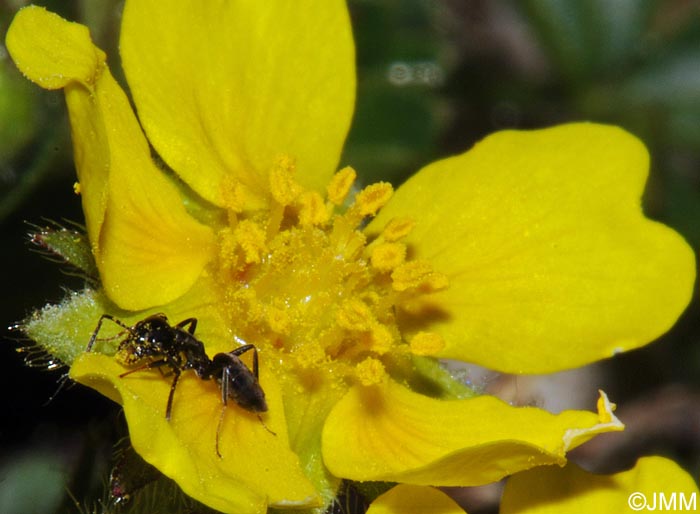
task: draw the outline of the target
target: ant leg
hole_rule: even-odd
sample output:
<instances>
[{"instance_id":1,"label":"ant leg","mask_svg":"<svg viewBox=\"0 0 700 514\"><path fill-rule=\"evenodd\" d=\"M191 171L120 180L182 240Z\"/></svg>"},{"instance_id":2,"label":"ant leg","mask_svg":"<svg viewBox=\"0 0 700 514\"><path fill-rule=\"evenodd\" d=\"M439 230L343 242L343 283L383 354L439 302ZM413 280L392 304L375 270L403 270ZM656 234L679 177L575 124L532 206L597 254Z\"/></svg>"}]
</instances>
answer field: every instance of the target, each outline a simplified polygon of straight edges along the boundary
<instances>
[{"instance_id":1,"label":"ant leg","mask_svg":"<svg viewBox=\"0 0 700 514\"><path fill-rule=\"evenodd\" d=\"M173 370L174 378L171 386L166 408L166 413L165 417L169 422L171 415L172 407L175 390L180 377L181 371L177 368ZM123 378L135 372L156 368L160 369L163 366L171 364L165 359L150 362L136 368L127 371L119 375L119 378Z\"/></svg>"},{"instance_id":2,"label":"ant leg","mask_svg":"<svg viewBox=\"0 0 700 514\"><path fill-rule=\"evenodd\" d=\"M247 344L231 351L230 354L237 356L239 356L248 351L253 349L253 372L257 380L259 376L258 355L256 347L252 344Z\"/></svg>"},{"instance_id":3,"label":"ant leg","mask_svg":"<svg viewBox=\"0 0 700 514\"><path fill-rule=\"evenodd\" d=\"M170 421L171 417L172 407L175 390L181 374L179 370L174 371L174 376L169 395L166 408L166 412L165 416L167 421Z\"/></svg>"},{"instance_id":4,"label":"ant leg","mask_svg":"<svg viewBox=\"0 0 700 514\"><path fill-rule=\"evenodd\" d=\"M119 375L119 379L136 372L155 368L159 368L162 366L170 364L166 359L162 359L155 361L149 362L136 368L127 371Z\"/></svg>"},{"instance_id":5,"label":"ant leg","mask_svg":"<svg viewBox=\"0 0 700 514\"><path fill-rule=\"evenodd\" d=\"M187 318L176 325L177 328L184 328L188 326L187 331L193 336L196 329L197 323L197 318Z\"/></svg>"},{"instance_id":6,"label":"ant leg","mask_svg":"<svg viewBox=\"0 0 700 514\"><path fill-rule=\"evenodd\" d=\"M271 435L276 436L277 434L268 427L267 426L264 422L260 414L261 413L257 413L257 417L260 422L262 425Z\"/></svg>"},{"instance_id":7,"label":"ant leg","mask_svg":"<svg viewBox=\"0 0 700 514\"><path fill-rule=\"evenodd\" d=\"M258 355L257 350L254 346L253 349L253 372L257 380L258 378L259 380L259 376Z\"/></svg>"},{"instance_id":8,"label":"ant leg","mask_svg":"<svg viewBox=\"0 0 700 514\"><path fill-rule=\"evenodd\" d=\"M90 352L97 338L97 336L101 328L102 324L105 319L108 319L125 329L125 330L130 331L132 328L127 325L113 316L108 314L102 314L99 319L98 323L95 329L92 334L85 351Z\"/></svg>"},{"instance_id":9,"label":"ant leg","mask_svg":"<svg viewBox=\"0 0 700 514\"><path fill-rule=\"evenodd\" d=\"M222 428L224 416L227 405L227 401L229 392L229 375L230 373L228 369L224 368L222 372L221 383L222 403L222 407L219 419L217 426L215 446L217 455L220 458L222 458L222 454L220 452L220 444L219 446L221 429Z\"/></svg>"},{"instance_id":10,"label":"ant leg","mask_svg":"<svg viewBox=\"0 0 700 514\"><path fill-rule=\"evenodd\" d=\"M217 427L215 447L217 456L221 459L222 455L220 451L220 444L219 446L220 438L220 434L223 422L225 412L226 408L226 404L223 404L221 410Z\"/></svg>"},{"instance_id":11,"label":"ant leg","mask_svg":"<svg viewBox=\"0 0 700 514\"><path fill-rule=\"evenodd\" d=\"M224 368L222 371L221 383L222 403L222 409L217 427L216 438L216 452L220 459L222 457L219 448L220 435L229 394L230 382L230 372L228 368ZM257 417L261 424L271 435L276 436L276 432L272 431L264 422L259 412L257 413ZM255 374L257 379L257 350L254 356L254 365L256 372ZM254 345L248 345L248 348L243 348L243 353L251 349L255 349Z\"/></svg>"}]
</instances>

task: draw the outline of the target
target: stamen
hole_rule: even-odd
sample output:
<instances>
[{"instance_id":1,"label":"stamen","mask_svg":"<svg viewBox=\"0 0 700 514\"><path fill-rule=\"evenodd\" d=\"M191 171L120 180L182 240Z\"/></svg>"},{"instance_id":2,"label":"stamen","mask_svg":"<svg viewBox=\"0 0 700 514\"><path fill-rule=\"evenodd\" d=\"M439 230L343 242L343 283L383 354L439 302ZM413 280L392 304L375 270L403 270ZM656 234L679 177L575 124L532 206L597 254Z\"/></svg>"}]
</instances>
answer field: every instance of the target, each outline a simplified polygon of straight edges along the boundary
<instances>
[{"instance_id":1,"label":"stamen","mask_svg":"<svg viewBox=\"0 0 700 514\"><path fill-rule=\"evenodd\" d=\"M250 220L242 220L236 227L234 231L234 236L236 241L244 254L245 263L259 263L266 250L265 231L256 223Z\"/></svg>"},{"instance_id":2,"label":"stamen","mask_svg":"<svg viewBox=\"0 0 700 514\"><path fill-rule=\"evenodd\" d=\"M411 352L415 355L424 356L434 356L444 349L445 345L444 339L439 334L431 332L418 332L411 340L409 344Z\"/></svg>"},{"instance_id":3,"label":"stamen","mask_svg":"<svg viewBox=\"0 0 700 514\"><path fill-rule=\"evenodd\" d=\"M393 188L390 183L383 182L379 182L370 185L365 188L356 195L353 208L358 211L360 215L364 217L369 216L374 216L390 199L393 194Z\"/></svg>"},{"instance_id":4,"label":"stamen","mask_svg":"<svg viewBox=\"0 0 700 514\"><path fill-rule=\"evenodd\" d=\"M270 192L275 201L281 205L291 205L302 191L301 186L295 181L294 176L296 169L296 165L294 159L286 155L278 158L269 175Z\"/></svg>"},{"instance_id":5,"label":"stamen","mask_svg":"<svg viewBox=\"0 0 700 514\"><path fill-rule=\"evenodd\" d=\"M346 198L356 178L356 173L354 169L349 166L347 166L336 173L327 187L327 196L329 201L336 206L342 205Z\"/></svg>"},{"instance_id":6,"label":"stamen","mask_svg":"<svg viewBox=\"0 0 700 514\"><path fill-rule=\"evenodd\" d=\"M392 272L393 288L397 291L404 291L408 289L419 288L426 288L431 291L435 291L443 289L448 286L448 281L445 275L434 271L431 264L425 260L413 260L405 263L398 267Z\"/></svg>"},{"instance_id":7,"label":"stamen","mask_svg":"<svg viewBox=\"0 0 700 514\"><path fill-rule=\"evenodd\" d=\"M322 346L315 343L310 343L305 345L302 351L295 353L296 364L303 369L310 369L315 368L329 360Z\"/></svg>"},{"instance_id":8,"label":"stamen","mask_svg":"<svg viewBox=\"0 0 700 514\"><path fill-rule=\"evenodd\" d=\"M319 226L324 224L330 219L330 214L325 204L323 199L319 193L315 191L308 191L301 194L298 201L299 207L299 221L301 225L310 225Z\"/></svg>"},{"instance_id":9,"label":"stamen","mask_svg":"<svg viewBox=\"0 0 700 514\"><path fill-rule=\"evenodd\" d=\"M371 330L371 350L380 355L382 355L390 351L394 343L394 338L391 332L385 324L375 323Z\"/></svg>"},{"instance_id":10,"label":"stamen","mask_svg":"<svg viewBox=\"0 0 700 514\"><path fill-rule=\"evenodd\" d=\"M386 378L386 373L384 365L377 358L368 357L368 358L356 365L355 372L356 376L362 385L369 386L381 383Z\"/></svg>"},{"instance_id":11,"label":"stamen","mask_svg":"<svg viewBox=\"0 0 700 514\"><path fill-rule=\"evenodd\" d=\"M368 331L376 321L370 309L365 303L358 299L353 299L343 302L336 315L336 320L339 326L347 330L354 331Z\"/></svg>"},{"instance_id":12,"label":"stamen","mask_svg":"<svg viewBox=\"0 0 700 514\"><path fill-rule=\"evenodd\" d=\"M218 232L219 250L219 261L223 271L231 271L237 265L236 253L236 249L238 246L237 240L232 231L228 226Z\"/></svg>"},{"instance_id":13,"label":"stamen","mask_svg":"<svg viewBox=\"0 0 700 514\"><path fill-rule=\"evenodd\" d=\"M392 242L390 243L383 243L379 244L372 249L371 258L371 263L374 268L381 272L387 272L393 270L404 262L406 254L406 248L405 244Z\"/></svg>"},{"instance_id":14,"label":"stamen","mask_svg":"<svg viewBox=\"0 0 700 514\"><path fill-rule=\"evenodd\" d=\"M384 240L391 242L396 241L408 235L415 225L415 221L410 218L392 218L386 225L382 234Z\"/></svg>"},{"instance_id":15,"label":"stamen","mask_svg":"<svg viewBox=\"0 0 700 514\"><path fill-rule=\"evenodd\" d=\"M243 211L245 204L245 191L241 183L231 176L227 176L222 180L221 187L221 192L224 205L231 213L239 213Z\"/></svg>"}]
</instances>

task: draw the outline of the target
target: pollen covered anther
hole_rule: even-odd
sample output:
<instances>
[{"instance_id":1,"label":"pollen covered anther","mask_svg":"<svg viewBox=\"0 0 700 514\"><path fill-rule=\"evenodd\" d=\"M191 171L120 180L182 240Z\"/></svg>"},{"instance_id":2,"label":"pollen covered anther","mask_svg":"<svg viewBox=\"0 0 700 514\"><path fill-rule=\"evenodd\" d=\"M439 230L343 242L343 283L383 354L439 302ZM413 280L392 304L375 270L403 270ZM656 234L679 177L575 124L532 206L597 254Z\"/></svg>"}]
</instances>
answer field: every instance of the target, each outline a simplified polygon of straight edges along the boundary
<instances>
[{"instance_id":1,"label":"pollen covered anther","mask_svg":"<svg viewBox=\"0 0 700 514\"><path fill-rule=\"evenodd\" d=\"M327 187L327 196L329 201L336 206L342 205L346 198L356 178L356 172L352 167L346 166L335 174Z\"/></svg>"},{"instance_id":2,"label":"pollen covered anther","mask_svg":"<svg viewBox=\"0 0 700 514\"><path fill-rule=\"evenodd\" d=\"M344 302L338 310L336 316L336 320L339 326L347 330L356 331L369 331L376 321L370 309L365 303L358 299L352 299Z\"/></svg>"},{"instance_id":3,"label":"pollen covered anther","mask_svg":"<svg viewBox=\"0 0 700 514\"><path fill-rule=\"evenodd\" d=\"M381 272L387 272L392 270L399 266L404 262L406 255L406 247L403 243L390 242L379 244L372 249L370 260L373 267Z\"/></svg>"},{"instance_id":4,"label":"pollen covered anther","mask_svg":"<svg viewBox=\"0 0 700 514\"><path fill-rule=\"evenodd\" d=\"M238 213L242 212L246 201L246 195L244 188L240 182L229 176L227 176L221 183L221 194L225 207L230 211L234 213Z\"/></svg>"},{"instance_id":5,"label":"pollen covered anther","mask_svg":"<svg viewBox=\"0 0 700 514\"><path fill-rule=\"evenodd\" d=\"M306 191L300 195L298 199L299 213L299 221L301 225L314 225L318 226L327 222L330 218L330 214L321 195L315 191Z\"/></svg>"},{"instance_id":6,"label":"pollen covered anther","mask_svg":"<svg viewBox=\"0 0 700 514\"><path fill-rule=\"evenodd\" d=\"M408 235L415 226L415 221L410 218L392 218L386 225L382 233L382 236L385 241L392 242L396 241Z\"/></svg>"},{"instance_id":7,"label":"pollen covered anther","mask_svg":"<svg viewBox=\"0 0 700 514\"><path fill-rule=\"evenodd\" d=\"M275 201L281 205L291 205L302 192L302 187L298 184L294 178L296 168L295 159L285 155L278 158L275 164L272 168L269 174L269 182L271 194Z\"/></svg>"},{"instance_id":8,"label":"pollen covered anther","mask_svg":"<svg viewBox=\"0 0 700 514\"><path fill-rule=\"evenodd\" d=\"M382 355L388 352L392 349L394 341L393 335L386 325L379 323L375 323L370 332L371 350L377 354Z\"/></svg>"},{"instance_id":9,"label":"pollen covered anther","mask_svg":"<svg viewBox=\"0 0 700 514\"><path fill-rule=\"evenodd\" d=\"M444 349L445 345L445 341L439 334L431 332L419 332L411 338L409 345L411 353L420 356L434 356Z\"/></svg>"},{"instance_id":10,"label":"pollen covered anther","mask_svg":"<svg viewBox=\"0 0 700 514\"><path fill-rule=\"evenodd\" d=\"M432 291L437 291L445 288L449 285L447 278L444 274L434 271L431 264L425 260L415 260L404 263L393 271L391 277L393 281L392 287L397 291L405 291L409 289L414 289L423 288Z\"/></svg>"},{"instance_id":11,"label":"pollen covered anther","mask_svg":"<svg viewBox=\"0 0 700 514\"><path fill-rule=\"evenodd\" d=\"M362 216L374 216L390 199L393 194L393 187L388 182L377 182L366 187L356 195L354 207Z\"/></svg>"},{"instance_id":12,"label":"pollen covered anther","mask_svg":"<svg viewBox=\"0 0 700 514\"><path fill-rule=\"evenodd\" d=\"M236 227L234 231L234 236L237 243L243 252L245 262L250 263L259 263L262 255L266 248L265 237L265 231L256 223L250 220L242 220Z\"/></svg>"},{"instance_id":13,"label":"pollen covered anther","mask_svg":"<svg viewBox=\"0 0 700 514\"><path fill-rule=\"evenodd\" d=\"M238 245L232 229L227 226L219 231L218 236L218 256L220 265L224 270L229 271L233 268L236 262L235 256L235 252Z\"/></svg>"},{"instance_id":14,"label":"pollen covered anther","mask_svg":"<svg viewBox=\"0 0 700 514\"><path fill-rule=\"evenodd\" d=\"M355 369L355 373L357 378L363 386L369 386L379 384L385 379L386 375L385 367L380 360L372 357L368 357L357 365Z\"/></svg>"}]
</instances>

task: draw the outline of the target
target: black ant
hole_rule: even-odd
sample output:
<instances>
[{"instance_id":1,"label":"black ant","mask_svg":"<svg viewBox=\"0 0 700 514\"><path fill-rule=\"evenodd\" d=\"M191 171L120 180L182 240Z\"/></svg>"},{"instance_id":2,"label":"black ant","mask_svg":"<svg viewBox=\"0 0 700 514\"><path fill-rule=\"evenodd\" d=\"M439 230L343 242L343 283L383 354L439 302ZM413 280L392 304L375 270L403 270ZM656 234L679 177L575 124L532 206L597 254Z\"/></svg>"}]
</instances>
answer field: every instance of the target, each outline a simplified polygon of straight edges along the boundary
<instances>
[{"instance_id":1,"label":"black ant","mask_svg":"<svg viewBox=\"0 0 700 514\"><path fill-rule=\"evenodd\" d=\"M241 407L256 414L266 430L275 435L262 421L260 414L268 410L264 392L259 383L259 375L257 350L253 344L246 344L227 353L217 353L212 360L207 356L203 343L196 338L194 334L197 324L197 318L188 318L173 326L163 313L152 315L130 326L108 314L102 314L86 348L87 353L91 351L104 320L108 319L125 329L117 337L126 333L126 337L119 343L115 357L124 365L138 364L145 359L150 359L145 363L118 376L122 378L134 372L167 366L174 375L166 407L165 418L170 421L175 390L182 372L188 370L193 370L199 378L204 380L215 379L220 386L223 406L217 428L216 445L217 456L221 457L219 450L219 437L225 410L230 397ZM252 372L241 360L238 356L253 349L253 368Z\"/></svg>"},{"instance_id":2,"label":"black ant","mask_svg":"<svg viewBox=\"0 0 700 514\"><path fill-rule=\"evenodd\" d=\"M165 418L170 421L174 393L181 374L184 370L192 369L202 378L206 375L211 362L205 352L204 346L194 335L197 323L196 318L189 318L172 327L164 314L152 315L130 327L110 314L102 314L85 350L90 353L105 318L126 329L117 336L127 333L126 337L120 342L115 357L123 365L133 365L150 358L145 364L121 374L121 378L138 371L168 366L174 375L167 403Z\"/></svg>"},{"instance_id":3,"label":"black ant","mask_svg":"<svg viewBox=\"0 0 700 514\"><path fill-rule=\"evenodd\" d=\"M207 375L200 377L205 379L214 377L221 389L222 408L217 428L216 445L217 456L222 457L219 448L219 436L229 398L233 399L239 406L251 412L255 413L265 429L272 434L277 435L267 427L259 414L268 410L264 392L259 383L258 356L256 347L251 344L245 344L229 352L216 354L211 361ZM241 354L253 349L253 372L238 358Z\"/></svg>"}]
</instances>

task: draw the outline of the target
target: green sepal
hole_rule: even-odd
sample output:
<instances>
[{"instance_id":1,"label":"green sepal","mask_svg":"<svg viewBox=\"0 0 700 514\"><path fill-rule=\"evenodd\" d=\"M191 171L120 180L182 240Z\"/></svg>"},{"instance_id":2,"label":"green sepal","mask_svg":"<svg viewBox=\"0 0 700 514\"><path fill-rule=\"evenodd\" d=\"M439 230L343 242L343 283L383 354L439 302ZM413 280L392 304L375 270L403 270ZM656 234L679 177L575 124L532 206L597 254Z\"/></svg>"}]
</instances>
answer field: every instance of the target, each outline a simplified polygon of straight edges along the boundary
<instances>
[{"instance_id":1,"label":"green sepal","mask_svg":"<svg viewBox=\"0 0 700 514\"><path fill-rule=\"evenodd\" d=\"M54 223L54 226L44 227L33 226L29 234L30 240L39 250L50 258L70 265L85 275L86 279L96 283L98 279L98 272L87 235L82 231L68 228Z\"/></svg>"},{"instance_id":2,"label":"green sepal","mask_svg":"<svg viewBox=\"0 0 700 514\"><path fill-rule=\"evenodd\" d=\"M60 304L50 304L34 312L30 316L15 327L36 344L23 350L29 352L28 364L32 365L32 355L39 361L39 355L42 351L70 367L77 356L84 352L102 314L108 313L115 316L128 325L132 325L151 313L123 311L114 305L103 292L87 288L81 292L71 292ZM123 328L113 323L104 323L92 351L114 355L120 340L116 335L123 332Z\"/></svg>"},{"instance_id":3,"label":"green sepal","mask_svg":"<svg viewBox=\"0 0 700 514\"><path fill-rule=\"evenodd\" d=\"M387 370L394 380L407 386L417 392L430 397L444 399L463 399L475 396L479 393L470 387L467 382L453 376L438 359L405 354L388 356L387 363Z\"/></svg>"}]
</instances>

